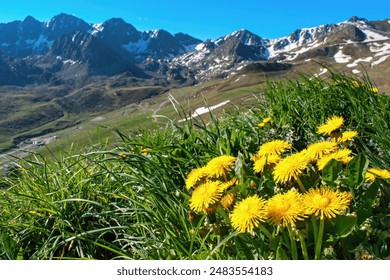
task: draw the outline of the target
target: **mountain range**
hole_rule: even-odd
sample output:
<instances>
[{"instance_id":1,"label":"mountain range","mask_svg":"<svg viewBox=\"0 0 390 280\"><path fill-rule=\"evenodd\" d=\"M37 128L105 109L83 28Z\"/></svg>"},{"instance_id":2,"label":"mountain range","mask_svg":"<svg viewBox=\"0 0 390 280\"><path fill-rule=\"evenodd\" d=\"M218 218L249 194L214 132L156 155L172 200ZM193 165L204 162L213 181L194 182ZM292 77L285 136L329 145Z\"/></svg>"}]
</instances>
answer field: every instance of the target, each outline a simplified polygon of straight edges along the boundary
<instances>
[{"instance_id":1,"label":"mountain range","mask_svg":"<svg viewBox=\"0 0 390 280\"><path fill-rule=\"evenodd\" d=\"M171 34L165 30L139 31L132 25L119 18L112 18L100 24L90 24L72 15L59 14L47 22L41 22L28 15L24 20L0 24L0 85L24 85L40 83L64 82L68 80L85 80L91 76L112 76L125 73L129 76L145 79L158 77L181 83L194 83L218 76L226 75L254 62L271 62L276 69L285 67L277 64L291 64L299 61L318 58L327 59L336 63L345 64L349 67L360 62L368 62L369 67L373 67L386 61L390 53L390 23L389 19L373 21L355 17L337 24L328 24L315 27L298 29L288 36L276 39L265 39L245 29L236 31L218 39L202 41L184 33Z\"/></svg>"},{"instance_id":2,"label":"mountain range","mask_svg":"<svg viewBox=\"0 0 390 280\"><path fill-rule=\"evenodd\" d=\"M263 38L245 29L237 30L218 39L203 41L184 33L172 34L165 30L139 31L132 25L119 18L113 18L98 24L91 24L72 15L60 14L45 23L28 16L23 20L0 24L0 106L8 110L0 110L0 136L19 135L48 123L57 122L58 129L74 125L74 121L64 120L64 116L86 112L106 111L162 93L171 88L197 84L212 79L222 79L251 72L284 77L293 72L309 72L317 76L326 73L328 67L356 74L368 73L383 91L390 91L388 79L390 72L390 19L370 21L355 16L343 22L299 29L284 37L273 39Z\"/></svg>"}]
</instances>

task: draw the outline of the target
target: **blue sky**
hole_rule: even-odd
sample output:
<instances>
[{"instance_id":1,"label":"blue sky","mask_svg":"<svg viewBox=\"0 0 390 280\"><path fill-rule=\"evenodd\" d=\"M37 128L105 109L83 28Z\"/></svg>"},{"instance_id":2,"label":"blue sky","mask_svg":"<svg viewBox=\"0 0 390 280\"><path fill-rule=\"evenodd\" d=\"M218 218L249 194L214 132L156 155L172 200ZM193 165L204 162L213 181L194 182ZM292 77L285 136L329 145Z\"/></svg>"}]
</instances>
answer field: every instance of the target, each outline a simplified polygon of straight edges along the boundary
<instances>
[{"instance_id":1,"label":"blue sky","mask_svg":"<svg viewBox=\"0 0 390 280\"><path fill-rule=\"evenodd\" d=\"M203 40L208 39L216 39L239 29L245 28L264 38L276 38L288 35L298 28L315 26L327 23L336 23L347 20L354 15L372 20L390 18L390 0L384 0L335 0L306 0L302 1L282 0L265 1L261 0L241 0L237 1L219 0L194 0L190 1L180 0L98 0L1 0L0 17L0 22L7 22L24 19L28 14L41 21L45 21L62 12L79 17L90 23L99 23L114 17L121 17L140 31L158 29L164 29L172 33L183 32Z\"/></svg>"}]
</instances>

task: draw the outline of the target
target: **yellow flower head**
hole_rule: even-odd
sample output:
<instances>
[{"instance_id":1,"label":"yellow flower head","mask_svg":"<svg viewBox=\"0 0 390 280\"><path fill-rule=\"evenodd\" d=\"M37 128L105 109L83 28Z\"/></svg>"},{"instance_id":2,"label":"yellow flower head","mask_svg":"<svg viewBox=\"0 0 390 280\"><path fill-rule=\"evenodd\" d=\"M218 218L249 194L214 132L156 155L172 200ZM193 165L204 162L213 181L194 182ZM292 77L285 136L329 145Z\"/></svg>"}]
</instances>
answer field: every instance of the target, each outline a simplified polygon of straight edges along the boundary
<instances>
[{"instance_id":1,"label":"yellow flower head","mask_svg":"<svg viewBox=\"0 0 390 280\"><path fill-rule=\"evenodd\" d=\"M230 192L231 193L228 193L222 197L220 202L223 207L228 210L230 210L230 209L234 203L235 196L234 193Z\"/></svg>"},{"instance_id":2,"label":"yellow flower head","mask_svg":"<svg viewBox=\"0 0 390 280\"><path fill-rule=\"evenodd\" d=\"M141 152L143 156L144 155L145 156L149 154L152 149L150 148L143 148Z\"/></svg>"},{"instance_id":3,"label":"yellow flower head","mask_svg":"<svg viewBox=\"0 0 390 280\"><path fill-rule=\"evenodd\" d=\"M221 183L221 187L222 191L224 191L237 184L238 184L239 181L237 177L233 177L232 179L226 182Z\"/></svg>"},{"instance_id":4,"label":"yellow flower head","mask_svg":"<svg viewBox=\"0 0 390 280\"><path fill-rule=\"evenodd\" d=\"M261 145L259 149L258 154L260 156L265 156L273 154L275 154L279 155L284 151L290 148L292 146L287 141L279 140L275 140L273 141L267 142Z\"/></svg>"},{"instance_id":5,"label":"yellow flower head","mask_svg":"<svg viewBox=\"0 0 390 280\"><path fill-rule=\"evenodd\" d=\"M293 179L297 179L303 172L306 168L309 161L308 157L305 151L299 153L293 154L283 159L278 163L276 165L273 172L273 176L276 183L287 183Z\"/></svg>"},{"instance_id":6,"label":"yellow flower head","mask_svg":"<svg viewBox=\"0 0 390 280\"><path fill-rule=\"evenodd\" d=\"M329 154L324 155L324 156L317 161L317 165L319 170L322 170L328 162L332 159L334 159L344 164L346 164L353 158L349 155L353 152L351 150L347 149L341 149L339 150Z\"/></svg>"},{"instance_id":7,"label":"yellow flower head","mask_svg":"<svg viewBox=\"0 0 390 280\"><path fill-rule=\"evenodd\" d=\"M256 195L247 198L243 200L239 203L235 205L234 209L230 217L232 225L236 230L243 233L245 232L249 232L253 231L254 227L257 227L259 223L264 221L267 217L266 201Z\"/></svg>"},{"instance_id":8,"label":"yellow flower head","mask_svg":"<svg viewBox=\"0 0 390 280\"><path fill-rule=\"evenodd\" d=\"M364 84L361 84L357 81L353 80L352 83L351 81L352 87L357 88L361 87L359 86L364 86Z\"/></svg>"},{"instance_id":9,"label":"yellow flower head","mask_svg":"<svg viewBox=\"0 0 390 280\"><path fill-rule=\"evenodd\" d=\"M207 170L205 167L201 167L193 170L187 175L186 184L186 188L188 189L194 186L198 183L203 179L207 177L208 173L207 174Z\"/></svg>"},{"instance_id":10,"label":"yellow flower head","mask_svg":"<svg viewBox=\"0 0 390 280\"><path fill-rule=\"evenodd\" d=\"M259 128L264 127L267 123L271 121L271 118L269 117L265 118L264 118L262 122L258 124L258 126Z\"/></svg>"},{"instance_id":11,"label":"yellow flower head","mask_svg":"<svg viewBox=\"0 0 390 280\"><path fill-rule=\"evenodd\" d=\"M291 190L286 193L282 194L277 194L268 200L268 216L271 221L273 225L282 225L284 228L288 225L295 226L295 222L298 220L303 220L305 217L305 213L303 203L303 199L302 195L295 190Z\"/></svg>"},{"instance_id":12,"label":"yellow flower head","mask_svg":"<svg viewBox=\"0 0 390 280\"><path fill-rule=\"evenodd\" d=\"M254 159L254 166L253 168L256 173L258 173L263 172L265 167L273 165L279 162L281 159L280 155L275 154L271 154L267 156L261 156L255 155L253 159Z\"/></svg>"},{"instance_id":13,"label":"yellow flower head","mask_svg":"<svg viewBox=\"0 0 390 280\"><path fill-rule=\"evenodd\" d=\"M319 134L328 135L337 130L343 125L344 121L343 117L339 116L332 116L331 118L327 119L326 123L322 125L317 127L317 131Z\"/></svg>"},{"instance_id":14,"label":"yellow flower head","mask_svg":"<svg viewBox=\"0 0 390 280\"><path fill-rule=\"evenodd\" d=\"M341 143L344 142L350 141L358 135L357 131L345 131L345 133L344 131L342 135L341 133L341 137L337 138L337 142Z\"/></svg>"},{"instance_id":15,"label":"yellow flower head","mask_svg":"<svg viewBox=\"0 0 390 280\"><path fill-rule=\"evenodd\" d=\"M303 195L303 202L308 215L314 214L316 216L320 216L320 219L324 219L325 217L330 219L336 217L337 214L340 214L340 211L347 209L352 199L352 195L347 192L341 192L338 190L327 187L321 186L320 188L310 189L307 193Z\"/></svg>"},{"instance_id":16,"label":"yellow flower head","mask_svg":"<svg viewBox=\"0 0 390 280\"><path fill-rule=\"evenodd\" d=\"M373 168L369 168L366 173L365 175L365 179L368 181L370 181L374 182L376 178L389 179L390 177L390 173L389 171L385 169Z\"/></svg>"},{"instance_id":17,"label":"yellow flower head","mask_svg":"<svg viewBox=\"0 0 390 280\"><path fill-rule=\"evenodd\" d=\"M193 191L192 196L190 200L190 208L195 211L199 212L203 212L207 214L207 209L221 198L222 194L222 191L219 182L211 181L204 182L206 183L200 185Z\"/></svg>"},{"instance_id":18,"label":"yellow flower head","mask_svg":"<svg viewBox=\"0 0 390 280\"><path fill-rule=\"evenodd\" d=\"M219 177L226 174L227 172L231 171L231 170L236 159L235 157L227 155L224 155L211 159L206 166L207 169L209 174L208 176L211 177Z\"/></svg>"},{"instance_id":19,"label":"yellow flower head","mask_svg":"<svg viewBox=\"0 0 390 280\"><path fill-rule=\"evenodd\" d=\"M308 146L306 153L310 161L315 161L317 160L326 154L330 153L336 149L337 147L337 143L333 142L323 141L321 142L315 143Z\"/></svg>"},{"instance_id":20,"label":"yellow flower head","mask_svg":"<svg viewBox=\"0 0 390 280\"><path fill-rule=\"evenodd\" d=\"M265 123L267 123L271 121L271 117L266 117L268 118L264 118L262 122Z\"/></svg>"},{"instance_id":21,"label":"yellow flower head","mask_svg":"<svg viewBox=\"0 0 390 280\"><path fill-rule=\"evenodd\" d=\"M379 92L378 88L374 87L369 90L374 93L378 93Z\"/></svg>"}]
</instances>

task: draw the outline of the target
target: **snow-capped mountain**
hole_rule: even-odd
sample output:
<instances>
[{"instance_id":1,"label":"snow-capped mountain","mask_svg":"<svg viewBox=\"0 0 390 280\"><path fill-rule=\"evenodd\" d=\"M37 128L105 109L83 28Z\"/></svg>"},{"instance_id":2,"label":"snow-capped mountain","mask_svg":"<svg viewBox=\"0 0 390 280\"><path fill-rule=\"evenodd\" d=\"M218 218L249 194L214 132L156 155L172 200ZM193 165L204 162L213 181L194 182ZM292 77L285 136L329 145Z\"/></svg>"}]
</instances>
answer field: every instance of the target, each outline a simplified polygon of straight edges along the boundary
<instances>
[{"instance_id":1,"label":"snow-capped mountain","mask_svg":"<svg viewBox=\"0 0 390 280\"><path fill-rule=\"evenodd\" d=\"M189 35L182 33L172 34L164 30L139 31L132 25L119 18L113 18L101 23L90 24L76 17L60 13L47 22L40 22L30 16L21 21L0 24L0 73L6 75L0 80L1 84L27 84L34 80L49 82L53 79L76 77L85 77L89 75L103 75L110 76L125 73L139 77L152 77L165 78L168 82L183 83L193 83L215 77L223 77L244 69L251 64L260 62L277 65L285 63L292 65L313 60L338 65L343 65L356 74L359 70L355 67L360 64L370 67L376 67L388 63L390 40L390 20L368 21L362 18L354 17L338 24L327 24L310 28L301 28L282 38L271 39L263 38L245 29L235 31L216 40L207 40L203 42ZM268 69L286 68L277 66ZM41 72L43 77L36 78ZM18 77L24 77L17 83ZM24 73L15 73L20 70Z\"/></svg>"},{"instance_id":2,"label":"snow-capped mountain","mask_svg":"<svg viewBox=\"0 0 390 280\"><path fill-rule=\"evenodd\" d=\"M196 76L200 81L214 76L223 75L239 70L254 61L267 61L277 63L297 63L302 60L307 61L311 59L325 60L330 63L342 64L349 62L346 66L351 68L362 62L371 62L370 68L386 60L389 55L390 31L390 20L369 21L357 17L353 17L347 21L336 24L328 24L310 28L299 29L287 36L275 39L264 39L246 30L235 31L214 41L210 40L198 45L195 51L177 57L172 60L171 67L177 68L185 67L199 70ZM358 69L352 69L353 73L357 73ZM368 55L362 59L360 55Z\"/></svg>"}]
</instances>

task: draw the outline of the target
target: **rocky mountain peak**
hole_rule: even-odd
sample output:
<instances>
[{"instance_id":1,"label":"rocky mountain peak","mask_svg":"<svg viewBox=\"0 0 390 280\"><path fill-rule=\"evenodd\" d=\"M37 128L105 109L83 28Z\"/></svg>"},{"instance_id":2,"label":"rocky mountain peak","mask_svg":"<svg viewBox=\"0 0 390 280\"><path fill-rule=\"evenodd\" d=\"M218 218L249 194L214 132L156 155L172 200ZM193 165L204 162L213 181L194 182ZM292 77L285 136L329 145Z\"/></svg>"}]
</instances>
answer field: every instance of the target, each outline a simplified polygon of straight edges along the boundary
<instances>
[{"instance_id":1,"label":"rocky mountain peak","mask_svg":"<svg viewBox=\"0 0 390 280\"><path fill-rule=\"evenodd\" d=\"M112 18L99 25L94 25L93 28L92 34L97 37L105 41L109 45L117 49L118 49L123 45L125 45L131 42L135 42L139 40L141 36L141 34L132 24L126 23L123 19L119 18Z\"/></svg>"},{"instance_id":2,"label":"rocky mountain peak","mask_svg":"<svg viewBox=\"0 0 390 280\"><path fill-rule=\"evenodd\" d=\"M76 17L72 15L62 13L52 18L49 22L47 22L45 27L44 35L46 35L48 40L54 40L61 36L72 32L77 30L86 31L90 29L90 25L81 19Z\"/></svg>"},{"instance_id":3,"label":"rocky mountain peak","mask_svg":"<svg viewBox=\"0 0 390 280\"><path fill-rule=\"evenodd\" d=\"M367 19L358 17L356 16L352 16L347 22L355 23L358 22L363 22L367 23L368 21Z\"/></svg>"},{"instance_id":4,"label":"rocky mountain peak","mask_svg":"<svg viewBox=\"0 0 390 280\"><path fill-rule=\"evenodd\" d=\"M181 33L178 33L174 34L175 39L181 44L186 47L191 47L196 48L194 47L202 42L202 41L191 36L187 34L183 33L179 32ZM192 50L194 50L193 48Z\"/></svg>"}]
</instances>

